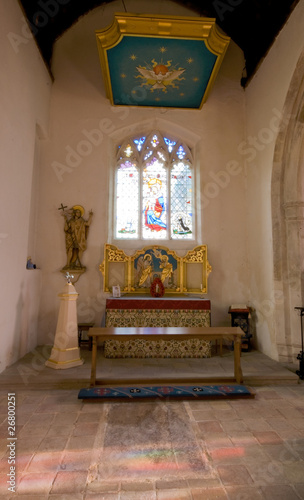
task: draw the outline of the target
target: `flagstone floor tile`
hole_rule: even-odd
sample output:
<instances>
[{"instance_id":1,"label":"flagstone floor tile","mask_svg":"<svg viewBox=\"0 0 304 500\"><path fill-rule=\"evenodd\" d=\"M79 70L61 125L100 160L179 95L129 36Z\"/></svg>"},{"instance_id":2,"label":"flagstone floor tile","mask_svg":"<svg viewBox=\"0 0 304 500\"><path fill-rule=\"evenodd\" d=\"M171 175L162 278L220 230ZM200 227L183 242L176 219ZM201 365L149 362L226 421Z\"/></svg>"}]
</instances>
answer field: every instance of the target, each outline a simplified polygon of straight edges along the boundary
<instances>
[{"instance_id":1,"label":"flagstone floor tile","mask_svg":"<svg viewBox=\"0 0 304 500\"><path fill-rule=\"evenodd\" d=\"M33 496L31 493L30 495L24 494L19 494L17 493L13 495L15 496L7 497L7 499L5 500L16 500L16 495L18 499L19 500L46 500L46 496L44 495L37 495Z\"/></svg>"},{"instance_id":2,"label":"flagstone floor tile","mask_svg":"<svg viewBox=\"0 0 304 500\"><path fill-rule=\"evenodd\" d=\"M270 486L266 486L261 488L262 492L264 496L265 500L296 500L303 499L303 496L299 496L295 490L293 488L289 486L276 485L272 485Z\"/></svg>"},{"instance_id":3,"label":"flagstone floor tile","mask_svg":"<svg viewBox=\"0 0 304 500\"><path fill-rule=\"evenodd\" d=\"M247 468L243 465L222 465L217 467L217 470L224 485L242 485L247 484L249 485L253 483L252 477L250 475Z\"/></svg>"},{"instance_id":4,"label":"flagstone floor tile","mask_svg":"<svg viewBox=\"0 0 304 500\"><path fill-rule=\"evenodd\" d=\"M244 500L265 500L265 499L262 492L260 488L254 487L232 486L226 487L226 491L228 495L228 499L231 500L237 500L235 499ZM288 500L287 496L285 500Z\"/></svg>"},{"instance_id":5,"label":"flagstone floor tile","mask_svg":"<svg viewBox=\"0 0 304 500\"><path fill-rule=\"evenodd\" d=\"M88 470L91 464L92 460L92 450L88 450L86 451L82 450L81 452L74 450L66 450L61 454L60 467L61 471L76 471L85 469Z\"/></svg>"},{"instance_id":6,"label":"flagstone floor tile","mask_svg":"<svg viewBox=\"0 0 304 500\"><path fill-rule=\"evenodd\" d=\"M220 448L208 451L211 457L214 465L229 464L242 464L244 455L244 447L229 447L227 448Z\"/></svg>"},{"instance_id":7,"label":"flagstone floor tile","mask_svg":"<svg viewBox=\"0 0 304 500\"><path fill-rule=\"evenodd\" d=\"M84 495L81 493L71 493L73 494L65 493L61 493L59 494L51 494L48 496L48 500L83 500L84 498ZM103 500L103 497L99 497L99 500ZM32 498L29 500L37 500ZM120 500L117 498L115 498L115 500ZM85 496L85 498L87 498L87 496ZM11 499L14 500L16 499Z\"/></svg>"},{"instance_id":8,"label":"flagstone floor tile","mask_svg":"<svg viewBox=\"0 0 304 500\"><path fill-rule=\"evenodd\" d=\"M300 483L295 485L293 485L293 488L298 495L300 497L298 498L303 500L304 496L303 491L304 493L304 482Z\"/></svg>"},{"instance_id":9,"label":"flagstone floor tile","mask_svg":"<svg viewBox=\"0 0 304 500\"><path fill-rule=\"evenodd\" d=\"M280 444L283 442L282 439L276 432L272 431L261 431L259 432L254 432L253 434L258 441L263 445L276 444Z\"/></svg>"},{"instance_id":10,"label":"flagstone floor tile","mask_svg":"<svg viewBox=\"0 0 304 500\"><path fill-rule=\"evenodd\" d=\"M18 486L17 487L17 491L18 495L23 494L30 495L34 497L37 494L43 494L47 495L50 490L55 477L55 473L50 472L46 473L27 473L23 475Z\"/></svg>"},{"instance_id":11,"label":"flagstone floor tile","mask_svg":"<svg viewBox=\"0 0 304 500\"><path fill-rule=\"evenodd\" d=\"M60 470L60 464L62 456L62 451L54 451L52 452L38 452L36 453L27 467L27 473L39 473L43 474L47 472L56 472ZM18 464L18 472L20 470Z\"/></svg>"},{"instance_id":12,"label":"flagstone floor tile","mask_svg":"<svg viewBox=\"0 0 304 500\"><path fill-rule=\"evenodd\" d=\"M40 347L0 374L0 500L53 500L247 500L303 500L304 454L304 382L295 385L284 367L255 351L242 355L244 376L282 376L283 384L253 385L255 399L242 399L183 401L174 400L100 403L77 400L79 389L89 384L91 351L82 349L86 363L74 369L58 371L45 367L42 360L48 358L50 347ZM134 381L143 372L169 374L171 369L180 376L201 373L202 360L125 360L106 360L100 371L116 378L134 374ZM16 467L17 473L16 493L10 493L7 488L8 455L7 442L7 392L16 392ZM234 354L229 352L221 359L213 358L206 371L211 374L227 373ZM39 366L33 375L32 365L33 355L39 362Z\"/></svg>"},{"instance_id":13,"label":"flagstone floor tile","mask_svg":"<svg viewBox=\"0 0 304 500\"><path fill-rule=\"evenodd\" d=\"M50 427L45 438L43 439L48 439L52 437L57 437L61 436L62 437L71 435L74 429L74 424L69 424L65 425L66 424L62 425L50 426Z\"/></svg>"},{"instance_id":14,"label":"flagstone floor tile","mask_svg":"<svg viewBox=\"0 0 304 500\"><path fill-rule=\"evenodd\" d=\"M182 490L178 489L179 490L162 490L157 492L157 500L192 500L192 496L190 491L186 490ZM132 497L129 497L128 500L133 500ZM124 499L124 497L121 498Z\"/></svg>"},{"instance_id":15,"label":"flagstone floor tile","mask_svg":"<svg viewBox=\"0 0 304 500\"><path fill-rule=\"evenodd\" d=\"M248 470L253 480L255 486L262 487L269 485L276 484L286 485L288 482L284 474L284 469L282 463L274 460L270 460L266 463L262 463L254 462L246 464Z\"/></svg>"},{"instance_id":16,"label":"flagstone floor tile","mask_svg":"<svg viewBox=\"0 0 304 500\"><path fill-rule=\"evenodd\" d=\"M101 494L88 491L85 495L84 500L120 500L120 495L115 493L105 493ZM52 500L53 496L49 497L49 500ZM63 499L59 498L57 499L60 500L65 500ZM73 499L70 500L74 500L74 497Z\"/></svg>"},{"instance_id":17,"label":"flagstone floor tile","mask_svg":"<svg viewBox=\"0 0 304 500\"><path fill-rule=\"evenodd\" d=\"M82 470L80 471L62 471L58 472L56 476L52 486L51 493L60 493L64 494L71 493L84 493L86 484L87 475L87 471Z\"/></svg>"},{"instance_id":18,"label":"flagstone floor tile","mask_svg":"<svg viewBox=\"0 0 304 500\"><path fill-rule=\"evenodd\" d=\"M206 489L191 490L193 500L227 500L227 494L224 488L212 488L208 489L204 488Z\"/></svg>"}]
</instances>

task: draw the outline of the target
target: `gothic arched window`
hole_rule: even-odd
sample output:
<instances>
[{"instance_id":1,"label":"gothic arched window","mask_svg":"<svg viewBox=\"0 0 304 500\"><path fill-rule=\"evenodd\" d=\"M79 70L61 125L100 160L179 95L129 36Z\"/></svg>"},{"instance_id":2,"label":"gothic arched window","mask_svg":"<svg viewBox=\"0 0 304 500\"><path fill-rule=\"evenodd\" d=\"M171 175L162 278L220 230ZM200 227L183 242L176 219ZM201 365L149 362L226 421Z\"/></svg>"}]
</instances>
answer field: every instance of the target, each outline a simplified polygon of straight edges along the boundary
<instances>
[{"instance_id":1,"label":"gothic arched window","mask_svg":"<svg viewBox=\"0 0 304 500\"><path fill-rule=\"evenodd\" d=\"M144 239L181 240L194 238L193 205L193 177L192 156L189 147L181 141L156 131L147 135L137 136L127 139L118 147L115 177L115 226L114 231L116 239Z\"/></svg>"}]
</instances>

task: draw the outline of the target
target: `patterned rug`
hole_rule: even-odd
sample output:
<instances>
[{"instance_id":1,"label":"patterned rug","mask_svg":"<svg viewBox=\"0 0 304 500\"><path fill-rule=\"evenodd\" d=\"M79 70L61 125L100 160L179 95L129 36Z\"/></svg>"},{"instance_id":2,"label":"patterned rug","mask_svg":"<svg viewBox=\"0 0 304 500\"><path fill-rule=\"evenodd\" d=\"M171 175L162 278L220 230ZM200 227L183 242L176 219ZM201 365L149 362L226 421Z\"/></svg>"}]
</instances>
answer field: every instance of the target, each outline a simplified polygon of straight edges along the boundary
<instances>
[{"instance_id":1,"label":"patterned rug","mask_svg":"<svg viewBox=\"0 0 304 500\"><path fill-rule=\"evenodd\" d=\"M78 399L95 399L112 401L114 400L125 401L145 399L195 399L213 398L252 397L256 395L249 389L242 385L226 385L221 385L174 386L173 385L159 386L154 386L102 387L82 388L78 395Z\"/></svg>"}]
</instances>

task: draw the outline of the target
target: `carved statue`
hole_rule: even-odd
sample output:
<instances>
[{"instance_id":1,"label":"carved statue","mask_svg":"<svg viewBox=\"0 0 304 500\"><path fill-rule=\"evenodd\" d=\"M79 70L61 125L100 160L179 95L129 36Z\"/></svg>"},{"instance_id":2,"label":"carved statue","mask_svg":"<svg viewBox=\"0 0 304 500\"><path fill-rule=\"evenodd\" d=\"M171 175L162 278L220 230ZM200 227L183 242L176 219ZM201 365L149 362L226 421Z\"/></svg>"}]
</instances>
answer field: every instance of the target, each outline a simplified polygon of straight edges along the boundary
<instances>
[{"instance_id":1,"label":"carved statue","mask_svg":"<svg viewBox=\"0 0 304 500\"><path fill-rule=\"evenodd\" d=\"M70 210L65 211L65 207L61 203L61 207L57 210L62 210L62 213L65 219L64 229L66 242L67 262L63 269L64 270L80 270L84 271L85 269L81 261L83 254L87 246L87 242L88 230L91 223L93 214L92 209L89 213L89 216L87 220L83 219L84 209L82 206L78 205L73 206Z\"/></svg>"}]
</instances>

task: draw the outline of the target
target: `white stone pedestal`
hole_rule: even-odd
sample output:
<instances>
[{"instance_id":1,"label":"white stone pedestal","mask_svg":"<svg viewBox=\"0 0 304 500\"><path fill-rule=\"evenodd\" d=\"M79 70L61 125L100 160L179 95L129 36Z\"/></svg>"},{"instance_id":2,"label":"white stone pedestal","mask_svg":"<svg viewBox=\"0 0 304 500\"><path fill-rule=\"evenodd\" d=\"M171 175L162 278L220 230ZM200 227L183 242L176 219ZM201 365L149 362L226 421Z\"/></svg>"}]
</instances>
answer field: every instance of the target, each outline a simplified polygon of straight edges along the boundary
<instances>
[{"instance_id":1,"label":"white stone pedestal","mask_svg":"<svg viewBox=\"0 0 304 500\"><path fill-rule=\"evenodd\" d=\"M78 295L72 283L66 283L62 293L58 294L61 300L57 325L54 343L51 353L50 358L46 361L45 365L54 369L65 369L81 365L85 362L80 357L80 350L78 346L77 308L76 303Z\"/></svg>"}]
</instances>

